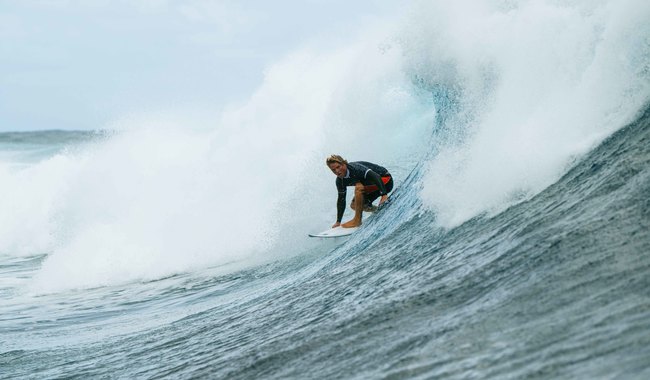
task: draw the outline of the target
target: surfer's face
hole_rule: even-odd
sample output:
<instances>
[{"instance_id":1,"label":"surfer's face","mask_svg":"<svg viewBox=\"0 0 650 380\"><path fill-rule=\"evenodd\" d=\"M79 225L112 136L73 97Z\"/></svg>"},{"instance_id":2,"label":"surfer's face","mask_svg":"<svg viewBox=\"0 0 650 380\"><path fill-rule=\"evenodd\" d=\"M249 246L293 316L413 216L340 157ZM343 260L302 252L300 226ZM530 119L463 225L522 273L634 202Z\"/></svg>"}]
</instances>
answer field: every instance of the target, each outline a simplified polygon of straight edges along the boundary
<instances>
[{"instance_id":1,"label":"surfer's face","mask_svg":"<svg viewBox=\"0 0 650 380\"><path fill-rule=\"evenodd\" d=\"M347 165L336 162L334 162L328 165L331 170L337 177L344 178L347 172Z\"/></svg>"}]
</instances>

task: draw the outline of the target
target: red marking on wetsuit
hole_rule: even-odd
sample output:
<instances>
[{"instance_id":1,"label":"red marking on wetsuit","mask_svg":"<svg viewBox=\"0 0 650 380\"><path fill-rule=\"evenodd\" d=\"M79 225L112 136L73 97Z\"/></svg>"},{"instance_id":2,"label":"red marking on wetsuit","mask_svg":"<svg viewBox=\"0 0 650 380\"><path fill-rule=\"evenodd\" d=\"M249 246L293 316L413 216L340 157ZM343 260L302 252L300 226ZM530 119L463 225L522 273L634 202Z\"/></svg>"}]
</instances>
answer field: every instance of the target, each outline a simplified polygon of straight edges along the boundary
<instances>
[{"instance_id":1,"label":"red marking on wetsuit","mask_svg":"<svg viewBox=\"0 0 650 380\"><path fill-rule=\"evenodd\" d=\"M380 190L379 189L377 185L368 185L364 186L364 193L370 193L376 191ZM391 177L392 176L390 176L381 177L381 178L384 185L388 183L390 181Z\"/></svg>"}]
</instances>

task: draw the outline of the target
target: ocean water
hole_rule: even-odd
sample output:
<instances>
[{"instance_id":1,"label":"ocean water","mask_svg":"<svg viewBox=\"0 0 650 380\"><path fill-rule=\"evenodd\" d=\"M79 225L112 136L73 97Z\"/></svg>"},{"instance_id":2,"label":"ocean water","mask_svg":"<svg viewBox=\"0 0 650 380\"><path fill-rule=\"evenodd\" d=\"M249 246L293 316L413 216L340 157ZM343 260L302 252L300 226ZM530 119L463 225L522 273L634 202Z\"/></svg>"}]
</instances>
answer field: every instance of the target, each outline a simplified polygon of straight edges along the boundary
<instances>
[{"instance_id":1,"label":"ocean water","mask_svg":"<svg viewBox=\"0 0 650 380\"><path fill-rule=\"evenodd\" d=\"M650 377L650 105L650 5L644 1L440 2L415 2L405 18L368 27L339 48L297 50L269 68L264 81L246 103L227 106L209 128L155 114L128 118L92 131L0 132L0 378L17 378L352 378L609 378L642 379ZM331 241L307 238L307 234L331 225L336 214L334 178L322 161L331 153L382 164L393 173L397 184L389 204L349 238Z\"/></svg>"}]
</instances>

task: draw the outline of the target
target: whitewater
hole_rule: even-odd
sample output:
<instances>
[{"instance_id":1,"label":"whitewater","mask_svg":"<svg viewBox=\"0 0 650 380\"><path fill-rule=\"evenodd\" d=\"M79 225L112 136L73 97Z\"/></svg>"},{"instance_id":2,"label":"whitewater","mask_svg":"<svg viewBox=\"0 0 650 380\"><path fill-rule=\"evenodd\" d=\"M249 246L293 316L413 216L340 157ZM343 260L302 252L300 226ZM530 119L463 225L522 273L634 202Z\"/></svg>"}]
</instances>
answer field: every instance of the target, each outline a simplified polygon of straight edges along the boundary
<instances>
[{"instance_id":1,"label":"whitewater","mask_svg":"<svg viewBox=\"0 0 650 380\"><path fill-rule=\"evenodd\" d=\"M643 379L650 377L650 5L642 0L539 1L415 1L394 17L366 22L346 42L305 44L266 68L263 83L244 101L215 106L218 114L209 120L196 120L170 111L133 113L91 131L0 132L0 379L29 378L352 378L610 378ZM337 216L335 178L323 162L329 154L378 163L391 171L396 185L388 205L349 238L332 241L306 237L331 225Z\"/></svg>"}]
</instances>

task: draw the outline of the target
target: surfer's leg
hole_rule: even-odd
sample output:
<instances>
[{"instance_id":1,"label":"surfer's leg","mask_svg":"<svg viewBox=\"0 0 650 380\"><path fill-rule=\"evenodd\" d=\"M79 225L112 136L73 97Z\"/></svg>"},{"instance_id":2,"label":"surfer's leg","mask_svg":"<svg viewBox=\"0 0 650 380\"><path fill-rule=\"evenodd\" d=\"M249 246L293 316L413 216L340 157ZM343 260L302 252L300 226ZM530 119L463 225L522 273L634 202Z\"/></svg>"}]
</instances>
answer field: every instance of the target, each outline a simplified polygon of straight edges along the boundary
<instances>
[{"instance_id":1,"label":"surfer's leg","mask_svg":"<svg viewBox=\"0 0 650 380\"><path fill-rule=\"evenodd\" d=\"M357 183L355 187L355 193L353 205L350 206L355 212L355 216L351 220L341 225L345 228L356 227L362 225L362 217L364 197L364 187L361 183Z\"/></svg>"},{"instance_id":2,"label":"surfer's leg","mask_svg":"<svg viewBox=\"0 0 650 380\"><path fill-rule=\"evenodd\" d=\"M373 192L364 194L364 199L363 208L364 212L376 212L378 208L376 208L378 207L373 205L373 203L376 199L380 197L380 193L379 191L375 191Z\"/></svg>"}]
</instances>

